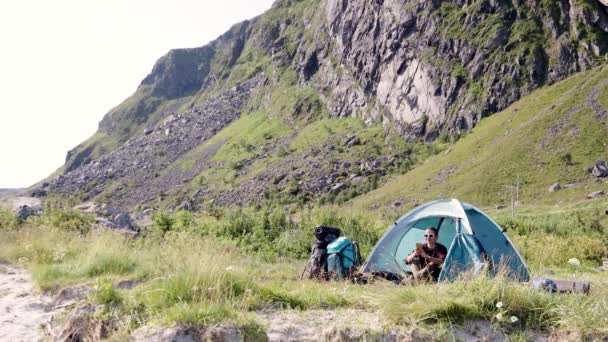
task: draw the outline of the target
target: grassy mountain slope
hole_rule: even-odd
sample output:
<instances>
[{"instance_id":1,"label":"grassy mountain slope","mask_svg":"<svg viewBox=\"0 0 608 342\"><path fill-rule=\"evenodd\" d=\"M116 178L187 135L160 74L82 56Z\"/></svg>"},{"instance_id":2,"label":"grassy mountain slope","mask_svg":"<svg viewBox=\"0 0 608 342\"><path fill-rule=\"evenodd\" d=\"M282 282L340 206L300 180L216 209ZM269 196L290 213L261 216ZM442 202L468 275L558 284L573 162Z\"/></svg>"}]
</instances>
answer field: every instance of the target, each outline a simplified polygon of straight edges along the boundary
<instances>
[{"instance_id":1,"label":"grassy mountain slope","mask_svg":"<svg viewBox=\"0 0 608 342\"><path fill-rule=\"evenodd\" d=\"M512 105L504 111L484 120L469 134L440 154L426 160L424 164L404 175L396 177L380 188L355 200L354 206L360 208L373 208L402 198L410 205L436 198L454 197L484 206L510 203L511 193L509 186L516 184L518 175L521 183L520 200L525 203L551 203L579 201L592 191L608 189L604 182L596 180L587 170L599 159L605 159L608 155L608 147L605 142L608 105L608 67L604 67L580 74L552 86L542 88ZM551 193L547 189L557 181L563 185L572 183L572 187Z\"/></svg>"}]
</instances>

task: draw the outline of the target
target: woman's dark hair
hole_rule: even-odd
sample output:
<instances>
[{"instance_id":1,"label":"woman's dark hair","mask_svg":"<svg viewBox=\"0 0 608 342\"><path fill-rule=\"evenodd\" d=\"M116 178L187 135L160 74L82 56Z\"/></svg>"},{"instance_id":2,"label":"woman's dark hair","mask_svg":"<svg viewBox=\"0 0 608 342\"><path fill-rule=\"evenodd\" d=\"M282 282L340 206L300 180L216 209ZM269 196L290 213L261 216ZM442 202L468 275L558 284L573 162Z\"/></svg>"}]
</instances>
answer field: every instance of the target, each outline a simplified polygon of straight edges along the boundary
<instances>
[{"instance_id":1,"label":"woman's dark hair","mask_svg":"<svg viewBox=\"0 0 608 342\"><path fill-rule=\"evenodd\" d=\"M434 227L431 226L431 227L426 228L426 230L432 230L434 232L435 236L438 236L438 230Z\"/></svg>"}]
</instances>

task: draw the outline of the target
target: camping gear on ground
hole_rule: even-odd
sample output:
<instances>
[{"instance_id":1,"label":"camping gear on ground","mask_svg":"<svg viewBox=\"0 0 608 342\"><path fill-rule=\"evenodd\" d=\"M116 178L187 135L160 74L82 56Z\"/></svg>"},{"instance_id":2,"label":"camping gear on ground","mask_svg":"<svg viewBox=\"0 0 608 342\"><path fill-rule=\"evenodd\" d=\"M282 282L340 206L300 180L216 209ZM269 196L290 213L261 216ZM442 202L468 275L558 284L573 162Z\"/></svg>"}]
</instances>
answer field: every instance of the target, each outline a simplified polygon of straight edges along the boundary
<instances>
[{"instance_id":1,"label":"camping gear on ground","mask_svg":"<svg viewBox=\"0 0 608 342\"><path fill-rule=\"evenodd\" d=\"M337 280L346 279L351 279L360 265L362 260L357 243L352 241L345 237L340 237L342 231L338 228L323 226L317 226L314 233L317 240L313 244L311 254L309 261L300 278L303 279L317 279L328 280L333 279Z\"/></svg>"},{"instance_id":2,"label":"camping gear on ground","mask_svg":"<svg viewBox=\"0 0 608 342\"><path fill-rule=\"evenodd\" d=\"M535 276L533 279L532 284L532 288L536 290L540 290L548 292L553 293L557 292L557 284L552 279L543 277Z\"/></svg>"},{"instance_id":3,"label":"camping gear on ground","mask_svg":"<svg viewBox=\"0 0 608 342\"><path fill-rule=\"evenodd\" d=\"M300 278L303 279L328 279L327 258L327 246L341 235L341 230L337 228L325 226L317 226L314 232L316 240L313 244L311 254L309 261Z\"/></svg>"},{"instance_id":4,"label":"camping gear on ground","mask_svg":"<svg viewBox=\"0 0 608 342\"><path fill-rule=\"evenodd\" d=\"M429 227L435 227L438 232L438 242L448 248L448 253L444 262L438 281L450 281L468 273L475 275L486 269L490 276L502 270L509 278L521 281L529 281L530 277L528 268L520 254L516 250L511 242L498 225L484 213L470 204L460 202L456 199L434 201L419 206L397 220L393 227L386 232L376 245L363 267L362 273L381 276L388 274L393 278L397 277L402 278L411 271L411 266L404 263L404 258L412 252L417 242L424 241L424 231Z\"/></svg>"},{"instance_id":5,"label":"camping gear on ground","mask_svg":"<svg viewBox=\"0 0 608 342\"><path fill-rule=\"evenodd\" d=\"M553 293L581 293L588 294L591 286L590 282L586 281L579 280L553 279L543 277L535 276L532 282L532 288L537 290L541 290Z\"/></svg>"},{"instance_id":6,"label":"camping gear on ground","mask_svg":"<svg viewBox=\"0 0 608 342\"><path fill-rule=\"evenodd\" d=\"M339 237L327 246L327 270L330 278L335 279L344 279L351 278L360 262L360 256L359 249L356 243L345 237Z\"/></svg>"}]
</instances>

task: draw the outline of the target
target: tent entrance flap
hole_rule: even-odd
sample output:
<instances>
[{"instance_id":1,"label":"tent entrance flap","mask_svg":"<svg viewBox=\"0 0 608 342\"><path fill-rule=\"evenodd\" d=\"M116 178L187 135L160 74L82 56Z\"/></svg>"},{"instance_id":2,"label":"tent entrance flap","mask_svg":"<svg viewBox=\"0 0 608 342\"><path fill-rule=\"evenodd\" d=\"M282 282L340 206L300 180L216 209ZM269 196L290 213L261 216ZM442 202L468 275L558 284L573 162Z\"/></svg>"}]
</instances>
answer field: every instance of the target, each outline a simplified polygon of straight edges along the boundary
<instances>
[{"instance_id":1,"label":"tent entrance flap","mask_svg":"<svg viewBox=\"0 0 608 342\"><path fill-rule=\"evenodd\" d=\"M451 281L455 279L460 275L469 272L477 276L483 269L485 264L483 260L483 250L476 238L473 235L458 233L455 237L449 251L445 261L444 262L444 266L439 276L439 281L443 281L446 280Z\"/></svg>"}]
</instances>

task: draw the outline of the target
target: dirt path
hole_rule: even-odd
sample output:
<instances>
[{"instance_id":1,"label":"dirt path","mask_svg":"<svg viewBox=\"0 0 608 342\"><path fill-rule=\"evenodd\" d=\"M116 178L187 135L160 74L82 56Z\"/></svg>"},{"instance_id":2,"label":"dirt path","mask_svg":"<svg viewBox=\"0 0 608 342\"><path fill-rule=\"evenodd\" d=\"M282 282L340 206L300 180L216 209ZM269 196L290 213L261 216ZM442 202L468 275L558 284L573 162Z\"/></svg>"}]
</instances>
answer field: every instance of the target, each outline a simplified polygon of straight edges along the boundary
<instances>
[{"instance_id":1,"label":"dirt path","mask_svg":"<svg viewBox=\"0 0 608 342\"><path fill-rule=\"evenodd\" d=\"M41 340L43 335L42 328L51 318L54 312L47 309L52 307L52 298L34 294L35 293L31 276L26 270L5 265L0 264L0 341L26 341L28 342Z\"/></svg>"}]
</instances>

